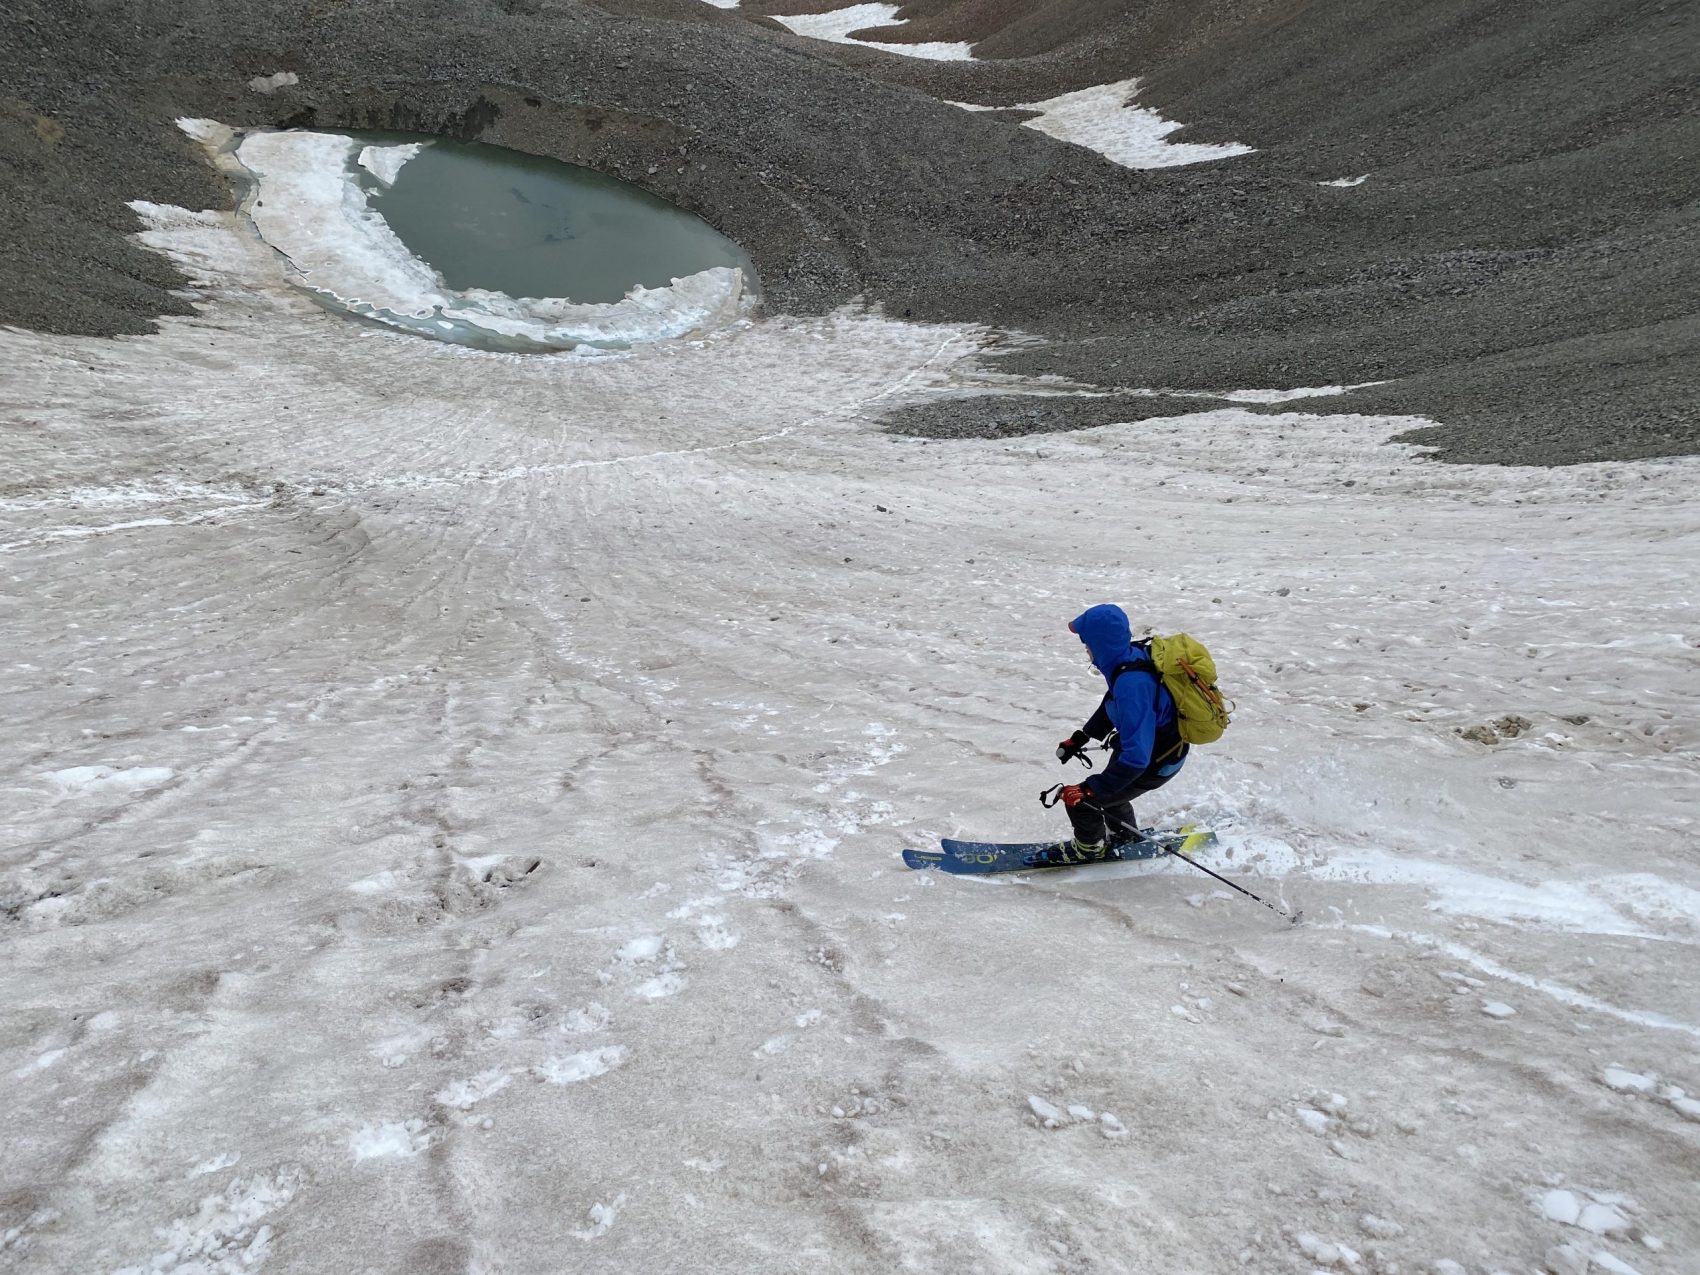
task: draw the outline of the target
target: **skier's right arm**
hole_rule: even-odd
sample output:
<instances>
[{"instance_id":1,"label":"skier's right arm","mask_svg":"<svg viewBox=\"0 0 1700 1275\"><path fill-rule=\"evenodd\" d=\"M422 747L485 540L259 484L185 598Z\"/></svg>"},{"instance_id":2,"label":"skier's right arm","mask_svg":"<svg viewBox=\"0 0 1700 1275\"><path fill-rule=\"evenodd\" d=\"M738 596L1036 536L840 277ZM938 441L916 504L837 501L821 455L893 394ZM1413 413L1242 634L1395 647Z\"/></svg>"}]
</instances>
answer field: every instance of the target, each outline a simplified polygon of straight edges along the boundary
<instances>
[{"instance_id":1,"label":"skier's right arm","mask_svg":"<svg viewBox=\"0 0 1700 1275\"><path fill-rule=\"evenodd\" d=\"M1070 737L1059 744L1057 754L1059 761L1067 762L1081 753L1089 739L1103 740L1113 728L1106 709L1107 697L1082 728L1076 730Z\"/></svg>"},{"instance_id":2,"label":"skier's right arm","mask_svg":"<svg viewBox=\"0 0 1700 1275\"><path fill-rule=\"evenodd\" d=\"M1058 761L1066 763L1080 754L1090 738L1084 730L1075 730L1069 738L1060 742L1056 751Z\"/></svg>"}]
</instances>

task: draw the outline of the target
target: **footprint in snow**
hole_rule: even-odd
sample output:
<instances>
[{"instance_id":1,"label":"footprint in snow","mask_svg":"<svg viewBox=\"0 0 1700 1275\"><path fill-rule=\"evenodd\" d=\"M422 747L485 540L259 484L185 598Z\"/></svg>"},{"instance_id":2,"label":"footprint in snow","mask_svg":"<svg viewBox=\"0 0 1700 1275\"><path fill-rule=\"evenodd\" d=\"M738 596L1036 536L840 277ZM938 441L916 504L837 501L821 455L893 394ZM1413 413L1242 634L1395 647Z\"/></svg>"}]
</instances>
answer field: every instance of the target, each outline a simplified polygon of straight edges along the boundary
<instances>
[{"instance_id":1,"label":"footprint in snow","mask_svg":"<svg viewBox=\"0 0 1700 1275\"><path fill-rule=\"evenodd\" d=\"M446 1086L435 1095L435 1100L442 1105L461 1110L467 1110L476 1103L491 1096L511 1083L512 1074L499 1069L491 1069L479 1073L467 1079L453 1082Z\"/></svg>"},{"instance_id":2,"label":"footprint in snow","mask_svg":"<svg viewBox=\"0 0 1700 1275\"><path fill-rule=\"evenodd\" d=\"M578 1035L595 1033L605 1030L609 1025L611 1017L607 1008L600 1003L593 1001L581 1008L574 1008L565 1012L562 1017L561 1030L567 1033Z\"/></svg>"},{"instance_id":3,"label":"footprint in snow","mask_svg":"<svg viewBox=\"0 0 1700 1275\"><path fill-rule=\"evenodd\" d=\"M660 935L644 935L630 940L617 950L615 955L617 960L623 963L632 964L646 963L654 960L663 952L664 940Z\"/></svg>"},{"instance_id":4,"label":"footprint in snow","mask_svg":"<svg viewBox=\"0 0 1700 1275\"><path fill-rule=\"evenodd\" d=\"M715 914L705 914L698 921L697 936L700 943L707 949L724 951L733 948L739 943L741 936L727 928L725 917Z\"/></svg>"},{"instance_id":5,"label":"footprint in snow","mask_svg":"<svg viewBox=\"0 0 1700 1275\"><path fill-rule=\"evenodd\" d=\"M543 1080L551 1084L566 1085L578 1083L604 1075L623 1065L629 1059L629 1051L625 1046L613 1045L576 1053L562 1057L550 1057L535 1068L536 1074Z\"/></svg>"},{"instance_id":6,"label":"footprint in snow","mask_svg":"<svg viewBox=\"0 0 1700 1275\"><path fill-rule=\"evenodd\" d=\"M676 994L686 986L687 982L684 976L676 972L666 972L647 979L632 988L631 994L637 998L654 1000L669 997Z\"/></svg>"},{"instance_id":7,"label":"footprint in snow","mask_svg":"<svg viewBox=\"0 0 1700 1275\"><path fill-rule=\"evenodd\" d=\"M405 1121L391 1121L363 1126L349 1137L348 1146L356 1161L379 1158L410 1158L417 1155L429 1146L431 1135L423 1120L412 1119Z\"/></svg>"}]
</instances>

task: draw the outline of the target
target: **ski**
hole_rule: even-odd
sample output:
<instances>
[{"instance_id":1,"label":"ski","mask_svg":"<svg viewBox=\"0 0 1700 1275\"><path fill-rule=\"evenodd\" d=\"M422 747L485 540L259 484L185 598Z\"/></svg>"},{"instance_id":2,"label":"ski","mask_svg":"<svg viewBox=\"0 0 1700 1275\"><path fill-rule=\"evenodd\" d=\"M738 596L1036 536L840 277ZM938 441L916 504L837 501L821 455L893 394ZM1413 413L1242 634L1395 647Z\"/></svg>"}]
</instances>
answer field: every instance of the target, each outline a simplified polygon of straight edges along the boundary
<instances>
[{"instance_id":1,"label":"ski","mask_svg":"<svg viewBox=\"0 0 1700 1275\"><path fill-rule=\"evenodd\" d=\"M1025 843L976 842L942 838L938 850L903 849L904 864L913 869L936 869L959 876L1046 870L1109 862L1122 862L1157 858L1169 850L1185 854L1214 845L1214 832L1190 824L1177 830L1142 829L1141 838L1110 846L1101 858L1081 859L1073 854L1067 841Z\"/></svg>"}]
</instances>

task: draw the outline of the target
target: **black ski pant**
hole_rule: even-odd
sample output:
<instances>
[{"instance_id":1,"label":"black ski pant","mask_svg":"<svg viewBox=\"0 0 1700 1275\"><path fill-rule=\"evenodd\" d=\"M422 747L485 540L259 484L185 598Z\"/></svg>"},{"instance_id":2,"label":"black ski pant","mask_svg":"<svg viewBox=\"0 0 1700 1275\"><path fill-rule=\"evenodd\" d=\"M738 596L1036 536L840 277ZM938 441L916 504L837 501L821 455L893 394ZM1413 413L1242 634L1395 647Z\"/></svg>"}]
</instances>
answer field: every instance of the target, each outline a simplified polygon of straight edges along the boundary
<instances>
[{"instance_id":1,"label":"black ski pant","mask_svg":"<svg viewBox=\"0 0 1700 1275\"><path fill-rule=\"evenodd\" d=\"M1147 769L1123 788L1095 798L1090 796L1074 806L1066 808L1076 838L1083 844L1113 844L1133 839L1138 836L1139 830L1132 803L1135 798L1162 787L1179 771L1178 765L1168 774L1159 774L1156 766Z\"/></svg>"}]
</instances>

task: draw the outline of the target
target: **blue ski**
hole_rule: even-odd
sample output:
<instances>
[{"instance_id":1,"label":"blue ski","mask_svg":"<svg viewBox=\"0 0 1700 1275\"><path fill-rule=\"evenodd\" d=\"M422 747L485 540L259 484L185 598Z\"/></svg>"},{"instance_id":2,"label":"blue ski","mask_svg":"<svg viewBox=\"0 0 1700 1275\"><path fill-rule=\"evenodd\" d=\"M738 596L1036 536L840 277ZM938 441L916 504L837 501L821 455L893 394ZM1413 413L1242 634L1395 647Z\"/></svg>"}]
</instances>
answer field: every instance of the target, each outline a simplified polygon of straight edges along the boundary
<instances>
[{"instance_id":1,"label":"blue ski","mask_svg":"<svg viewBox=\"0 0 1700 1275\"><path fill-rule=\"evenodd\" d=\"M1070 842L1007 843L975 842L944 838L938 851L903 850L903 860L912 869L934 868L953 874L972 875L1053 869L1095 863L1141 860L1159 857L1167 850L1188 853L1214 845L1215 837L1212 831L1189 825L1177 830L1142 830L1142 838L1111 846L1101 858L1083 859L1069 851Z\"/></svg>"}]
</instances>

